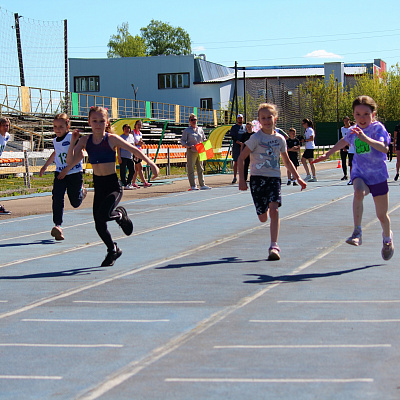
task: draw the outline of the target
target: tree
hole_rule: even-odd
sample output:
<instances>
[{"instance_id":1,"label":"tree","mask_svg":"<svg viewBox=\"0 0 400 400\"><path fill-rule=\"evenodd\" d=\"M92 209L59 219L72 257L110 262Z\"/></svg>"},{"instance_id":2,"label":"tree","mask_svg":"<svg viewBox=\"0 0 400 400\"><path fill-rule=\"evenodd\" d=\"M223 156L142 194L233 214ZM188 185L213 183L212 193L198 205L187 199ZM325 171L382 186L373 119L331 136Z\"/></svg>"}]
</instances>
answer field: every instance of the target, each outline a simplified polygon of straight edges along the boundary
<instances>
[{"instance_id":1,"label":"tree","mask_svg":"<svg viewBox=\"0 0 400 400\"><path fill-rule=\"evenodd\" d=\"M161 21L151 20L150 24L146 27L140 29L142 38L144 39L147 49L146 54L150 56L165 55L186 55L191 54L191 40L189 35L183 28L179 27L175 28L168 24Z\"/></svg>"},{"instance_id":2,"label":"tree","mask_svg":"<svg viewBox=\"0 0 400 400\"><path fill-rule=\"evenodd\" d=\"M108 46L110 50L106 53L108 58L131 57L141 57L146 56L146 47L145 40L141 37L139 35L133 36L128 32L129 26L128 21L117 27L118 34L111 36L109 41Z\"/></svg>"}]
</instances>

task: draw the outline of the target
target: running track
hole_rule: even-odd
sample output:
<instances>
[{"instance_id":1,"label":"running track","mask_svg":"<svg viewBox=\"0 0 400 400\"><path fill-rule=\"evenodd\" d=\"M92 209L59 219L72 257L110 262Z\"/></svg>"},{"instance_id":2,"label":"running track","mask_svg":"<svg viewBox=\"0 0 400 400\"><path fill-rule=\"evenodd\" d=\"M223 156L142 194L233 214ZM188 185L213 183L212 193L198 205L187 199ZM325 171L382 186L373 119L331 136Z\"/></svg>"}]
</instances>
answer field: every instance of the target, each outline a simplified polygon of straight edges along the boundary
<instances>
[{"instance_id":1,"label":"running track","mask_svg":"<svg viewBox=\"0 0 400 400\"><path fill-rule=\"evenodd\" d=\"M236 399L361 399L400 399L400 300L399 247L388 263L380 257L381 231L370 195L365 201L363 227L363 245L357 248L343 243L352 230L352 187L340 181L341 170L332 169L319 172L319 183L310 183L306 191L283 184L280 241L282 259L278 262L266 262L270 226L258 222L249 192L239 192L236 185L205 191L179 193L156 198L122 202L134 220L135 230L133 236L125 237L117 224L110 224L112 234L124 253L113 267L98 267L105 256L105 248L95 232L90 209L79 209L65 213L64 242L55 242L49 235L53 218L48 214L0 221L0 399L147 399ZM390 181L390 215L396 244L400 237L400 186ZM395 164L389 163L391 177Z\"/></svg>"}]
</instances>

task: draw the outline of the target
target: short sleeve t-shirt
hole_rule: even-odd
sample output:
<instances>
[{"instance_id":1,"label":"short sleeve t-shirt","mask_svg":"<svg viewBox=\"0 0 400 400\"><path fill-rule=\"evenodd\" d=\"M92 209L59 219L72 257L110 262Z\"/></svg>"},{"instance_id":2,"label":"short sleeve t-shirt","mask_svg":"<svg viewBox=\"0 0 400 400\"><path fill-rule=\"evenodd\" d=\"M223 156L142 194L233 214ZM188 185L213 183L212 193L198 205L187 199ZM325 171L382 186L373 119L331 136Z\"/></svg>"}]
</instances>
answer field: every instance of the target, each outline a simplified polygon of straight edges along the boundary
<instances>
[{"instance_id":1,"label":"short sleeve t-shirt","mask_svg":"<svg viewBox=\"0 0 400 400\"><path fill-rule=\"evenodd\" d=\"M0 134L0 156L1 156L3 152L10 137L10 135L7 131L4 136Z\"/></svg>"},{"instance_id":2,"label":"short sleeve t-shirt","mask_svg":"<svg viewBox=\"0 0 400 400\"><path fill-rule=\"evenodd\" d=\"M272 135L264 133L261 129L259 131L253 134L245 143L250 150L250 173L252 176L281 177L280 166L280 153L286 151L286 141L283 136L275 132Z\"/></svg>"},{"instance_id":3,"label":"short sleeve t-shirt","mask_svg":"<svg viewBox=\"0 0 400 400\"><path fill-rule=\"evenodd\" d=\"M313 128L309 127L305 130L305 139L309 139L312 136L314 136L314 137L313 141L305 142L305 149L313 149L315 148L315 132Z\"/></svg>"},{"instance_id":4,"label":"short sleeve t-shirt","mask_svg":"<svg viewBox=\"0 0 400 400\"><path fill-rule=\"evenodd\" d=\"M119 136L129 143L133 145L135 145L135 141L133 136L132 134L128 134L128 135L123 134ZM120 148L120 153L122 158L126 158L131 159L132 157L132 153L127 150Z\"/></svg>"},{"instance_id":5,"label":"short sleeve t-shirt","mask_svg":"<svg viewBox=\"0 0 400 400\"><path fill-rule=\"evenodd\" d=\"M359 139L356 134L351 133L352 126L346 135L345 140L349 143L350 147L353 145L355 151L351 174L351 179L360 178L368 185L372 185L381 183L387 180L389 176L388 174L386 162L387 157L386 153L378 151ZM390 145L390 136L382 123L375 121L366 128L363 131L365 135L372 139Z\"/></svg>"}]
</instances>

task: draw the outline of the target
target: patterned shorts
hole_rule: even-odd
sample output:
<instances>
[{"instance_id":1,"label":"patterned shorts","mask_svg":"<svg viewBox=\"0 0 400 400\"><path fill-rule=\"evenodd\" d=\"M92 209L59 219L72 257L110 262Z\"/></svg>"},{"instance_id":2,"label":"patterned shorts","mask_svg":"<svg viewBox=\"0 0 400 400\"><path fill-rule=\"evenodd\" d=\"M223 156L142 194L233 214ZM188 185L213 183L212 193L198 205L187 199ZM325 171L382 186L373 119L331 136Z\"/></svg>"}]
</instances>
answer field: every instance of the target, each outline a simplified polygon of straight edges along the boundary
<instances>
[{"instance_id":1,"label":"patterned shorts","mask_svg":"<svg viewBox=\"0 0 400 400\"><path fill-rule=\"evenodd\" d=\"M252 176L250 178L250 187L253 200L256 210L257 215L261 215L267 212L269 207L269 202L277 202L279 207L281 206L281 179L274 177Z\"/></svg>"}]
</instances>

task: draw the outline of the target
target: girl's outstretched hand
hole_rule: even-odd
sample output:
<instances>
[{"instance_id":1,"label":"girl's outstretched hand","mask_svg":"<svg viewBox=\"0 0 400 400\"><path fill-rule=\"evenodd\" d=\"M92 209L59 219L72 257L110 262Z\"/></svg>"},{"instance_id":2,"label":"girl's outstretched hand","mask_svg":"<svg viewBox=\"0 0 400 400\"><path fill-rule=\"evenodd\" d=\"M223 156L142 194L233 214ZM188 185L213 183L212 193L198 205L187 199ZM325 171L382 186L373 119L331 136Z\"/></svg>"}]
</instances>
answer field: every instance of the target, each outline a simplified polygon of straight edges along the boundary
<instances>
[{"instance_id":1,"label":"girl's outstretched hand","mask_svg":"<svg viewBox=\"0 0 400 400\"><path fill-rule=\"evenodd\" d=\"M299 177L297 180L299 184L301 187L301 191L307 187L307 185L305 181L301 178Z\"/></svg>"},{"instance_id":2,"label":"girl's outstretched hand","mask_svg":"<svg viewBox=\"0 0 400 400\"><path fill-rule=\"evenodd\" d=\"M75 129L72 133L71 141L74 143L79 140L80 136L80 131L77 129Z\"/></svg>"},{"instance_id":3,"label":"girl's outstretched hand","mask_svg":"<svg viewBox=\"0 0 400 400\"><path fill-rule=\"evenodd\" d=\"M247 191L248 187L247 184L248 183L244 180L239 179L239 190L243 191Z\"/></svg>"},{"instance_id":4,"label":"girl's outstretched hand","mask_svg":"<svg viewBox=\"0 0 400 400\"><path fill-rule=\"evenodd\" d=\"M317 163L323 161L324 161L328 158L326 154L325 154L321 155L321 156L317 158L312 161L311 160L311 164Z\"/></svg>"}]
</instances>

